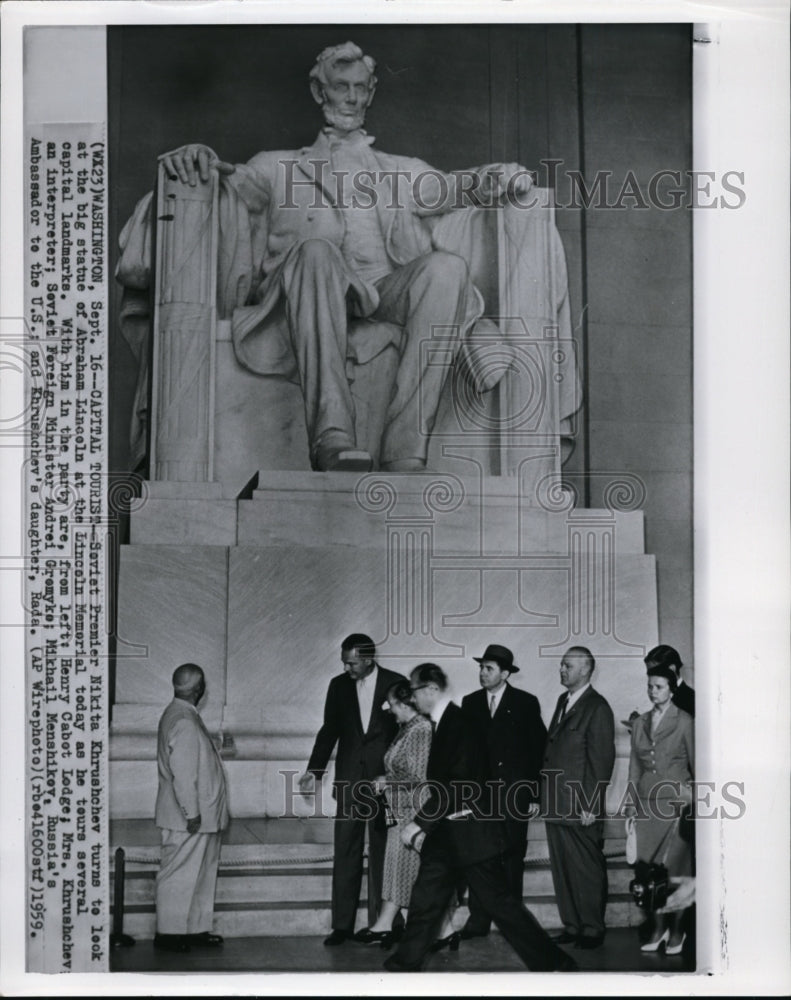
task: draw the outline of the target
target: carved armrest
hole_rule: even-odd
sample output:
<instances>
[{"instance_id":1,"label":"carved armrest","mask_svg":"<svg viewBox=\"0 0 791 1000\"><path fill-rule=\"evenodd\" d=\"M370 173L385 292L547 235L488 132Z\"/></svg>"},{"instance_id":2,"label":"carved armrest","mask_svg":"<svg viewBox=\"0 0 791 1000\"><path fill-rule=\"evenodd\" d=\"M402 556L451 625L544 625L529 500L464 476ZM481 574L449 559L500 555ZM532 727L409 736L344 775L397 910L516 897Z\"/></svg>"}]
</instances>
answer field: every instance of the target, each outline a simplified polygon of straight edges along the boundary
<instances>
[{"instance_id":1,"label":"carved armrest","mask_svg":"<svg viewBox=\"0 0 791 1000\"><path fill-rule=\"evenodd\" d=\"M213 169L208 182L191 186L170 178L160 163L157 177L151 415L151 478L189 482L213 481L215 356L218 241L218 175Z\"/></svg>"}]
</instances>

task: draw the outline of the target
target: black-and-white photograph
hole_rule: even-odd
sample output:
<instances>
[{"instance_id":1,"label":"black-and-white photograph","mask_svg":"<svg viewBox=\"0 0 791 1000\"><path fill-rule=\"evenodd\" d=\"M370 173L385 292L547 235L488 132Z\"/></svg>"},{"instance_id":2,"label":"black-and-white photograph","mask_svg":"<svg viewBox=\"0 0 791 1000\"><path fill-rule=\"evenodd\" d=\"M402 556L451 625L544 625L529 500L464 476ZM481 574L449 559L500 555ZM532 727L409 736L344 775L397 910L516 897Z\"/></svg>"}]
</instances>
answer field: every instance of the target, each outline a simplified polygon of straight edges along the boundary
<instances>
[{"instance_id":1,"label":"black-and-white photograph","mask_svg":"<svg viewBox=\"0 0 791 1000\"><path fill-rule=\"evenodd\" d=\"M694 829L683 800L695 775L692 586L692 405L691 24L656 25L111 27L107 35L111 238L118 308L111 308L111 473L138 471L141 495L119 554L110 777L112 845L126 852L124 927L140 944L113 954L118 969L422 970L694 970ZM500 785L500 802L391 801L389 781L420 785ZM631 822L645 884L626 859L626 816ZM180 798L182 781L205 791L205 804ZM664 909L679 890L687 905Z\"/></svg>"},{"instance_id":2,"label":"black-and-white photograph","mask_svg":"<svg viewBox=\"0 0 791 1000\"><path fill-rule=\"evenodd\" d=\"M670 993L728 963L721 843L751 808L746 774L717 767L724 691L711 637L716 586L697 542L709 529L711 451L701 447L712 345L704 304L712 298L700 218L737 221L753 197L752 178L737 159L705 161L706 61L717 47L719 26L682 21L498 21L479 8L477 23L375 23L361 16L331 23L187 23L32 24L24 29L25 311L18 338L27 381L22 501L26 693L26 966L27 972L376 974L386 993L400 988L392 973L559 973L568 992L609 972L662 976ZM67 77L97 98L83 117L57 88Z\"/></svg>"}]
</instances>

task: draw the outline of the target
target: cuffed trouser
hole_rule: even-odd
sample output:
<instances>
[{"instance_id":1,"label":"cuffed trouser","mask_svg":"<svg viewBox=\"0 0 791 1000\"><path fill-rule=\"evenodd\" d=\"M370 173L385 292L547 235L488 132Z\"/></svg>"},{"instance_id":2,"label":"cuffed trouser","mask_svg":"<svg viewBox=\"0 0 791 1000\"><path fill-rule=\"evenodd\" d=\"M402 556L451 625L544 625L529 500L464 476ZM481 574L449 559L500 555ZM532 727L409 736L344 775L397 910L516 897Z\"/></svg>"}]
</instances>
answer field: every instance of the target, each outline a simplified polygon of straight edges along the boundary
<instances>
[{"instance_id":1,"label":"cuffed trouser","mask_svg":"<svg viewBox=\"0 0 791 1000\"><path fill-rule=\"evenodd\" d=\"M406 458L425 459L444 381L465 333L479 315L479 299L472 284L466 262L455 254L439 251L427 253L376 282L380 302L372 318L395 323L405 328L398 346L400 357L396 383L389 401L380 458L384 463ZM306 240L297 247L281 277L290 337L296 359L304 399L308 438L312 451L326 432L335 432L355 443L354 408L346 372L348 329L349 270L338 248L324 239Z\"/></svg>"},{"instance_id":2,"label":"cuffed trouser","mask_svg":"<svg viewBox=\"0 0 791 1000\"><path fill-rule=\"evenodd\" d=\"M376 819L347 818L338 816L334 825L334 849L332 883L332 928L350 933L354 930L362 883L365 836L367 827L368 837L368 926L376 922L380 908L386 836L386 830L382 829Z\"/></svg>"},{"instance_id":3,"label":"cuffed trouser","mask_svg":"<svg viewBox=\"0 0 791 1000\"><path fill-rule=\"evenodd\" d=\"M586 828L579 823L546 822L546 827L554 889L559 913L565 929L571 934L598 937L605 933L605 913L608 889L606 861L603 852L603 824L599 820Z\"/></svg>"},{"instance_id":4,"label":"cuffed trouser","mask_svg":"<svg viewBox=\"0 0 791 1000\"><path fill-rule=\"evenodd\" d=\"M554 943L535 918L509 890L501 858L497 856L460 868L451 863L445 851L431 849L422 857L420 870L412 892L405 931L394 957L406 969L419 970L438 932L442 917L461 874L511 946L528 968L535 971L551 971L561 968L568 958Z\"/></svg>"},{"instance_id":5,"label":"cuffed trouser","mask_svg":"<svg viewBox=\"0 0 791 1000\"><path fill-rule=\"evenodd\" d=\"M197 934L211 931L212 927L217 874L222 836L220 832L190 834L185 831L161 829L161 864L156 880L156 913L157 933L171 935Z\"/></svg>"}]
</instances>

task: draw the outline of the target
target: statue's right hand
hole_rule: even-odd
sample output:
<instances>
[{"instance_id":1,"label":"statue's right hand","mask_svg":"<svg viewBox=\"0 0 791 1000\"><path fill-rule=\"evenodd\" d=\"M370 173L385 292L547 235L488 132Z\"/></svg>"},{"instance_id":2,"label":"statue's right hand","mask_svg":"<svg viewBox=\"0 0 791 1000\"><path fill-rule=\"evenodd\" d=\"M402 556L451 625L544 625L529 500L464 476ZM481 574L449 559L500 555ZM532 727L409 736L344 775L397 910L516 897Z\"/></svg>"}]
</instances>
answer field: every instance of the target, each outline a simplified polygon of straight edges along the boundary
<instances>
[{"instance_id":1,"label":"statue's right hand","mask_svg":"<svg viewBox=\"0 0 791 1000\"><path fill-rule=\"evenodd\" d=\"M209 178L211 168L216 167L219 172L225 174L233 173L235 169L233 165L220 160L210 147L200 144L188 144L158 157L172 180L178 179L183 183L194 187L199 179L205 183Z\"/></svg>"}]
</instances>

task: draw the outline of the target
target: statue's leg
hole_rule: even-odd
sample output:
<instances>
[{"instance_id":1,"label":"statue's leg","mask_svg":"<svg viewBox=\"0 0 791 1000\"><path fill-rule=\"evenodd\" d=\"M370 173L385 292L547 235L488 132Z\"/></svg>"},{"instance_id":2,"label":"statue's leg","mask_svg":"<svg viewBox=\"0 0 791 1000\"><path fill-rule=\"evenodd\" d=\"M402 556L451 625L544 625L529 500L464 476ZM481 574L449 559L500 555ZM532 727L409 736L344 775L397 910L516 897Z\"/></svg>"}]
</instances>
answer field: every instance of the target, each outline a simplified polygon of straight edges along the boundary
<instances>
[{"instance_id":1,"label":"statue's leg","mask_svg":"<svg viewBox=\"0 0 791 1000\"><path fill-rule=\"evenodd\" d=\"M395 389L388 410L381 452L382 466L396 470L420 469L425 465L429 440L439 404L441 390L458 351L464 334L480 315L481 308L464 258L452 253L436 251L425 255L385 277L376 284L381 300L374 318L396 322L405 328Z\"/></svg>"},{"instance_id":2,"label":"statue's leg","mask_svg":"<svg viewBox=\"0 0 791 1000\"><path fill-rule=\"evenodd\" d=\"M306 240L292 252L281 279L290 337L296 358L304 400L307 431L313 468L322 470L333 469L367 470L371 464L369 455L355 450L354 407L346 374L348 274L340 251L327 240Z\"/></svg>"}]
</instances>

